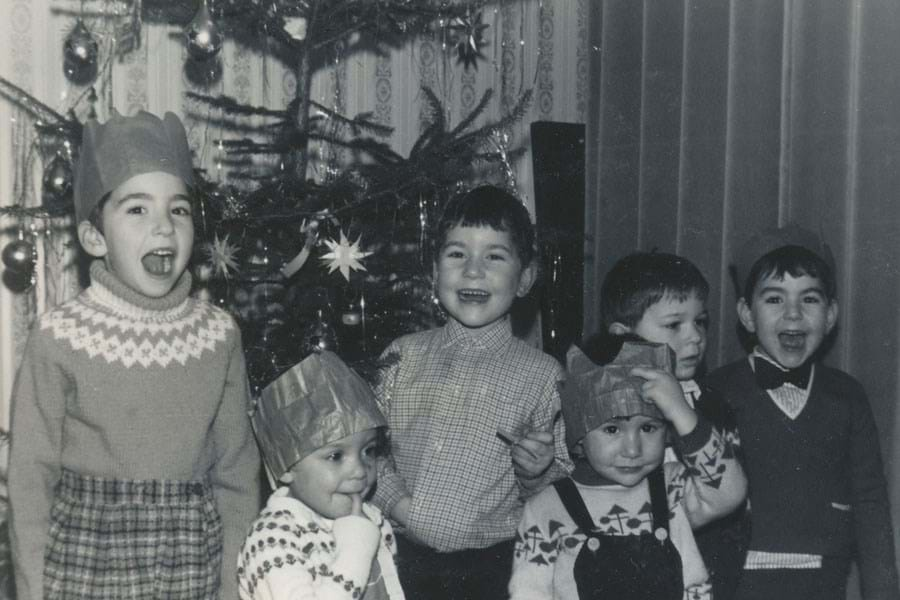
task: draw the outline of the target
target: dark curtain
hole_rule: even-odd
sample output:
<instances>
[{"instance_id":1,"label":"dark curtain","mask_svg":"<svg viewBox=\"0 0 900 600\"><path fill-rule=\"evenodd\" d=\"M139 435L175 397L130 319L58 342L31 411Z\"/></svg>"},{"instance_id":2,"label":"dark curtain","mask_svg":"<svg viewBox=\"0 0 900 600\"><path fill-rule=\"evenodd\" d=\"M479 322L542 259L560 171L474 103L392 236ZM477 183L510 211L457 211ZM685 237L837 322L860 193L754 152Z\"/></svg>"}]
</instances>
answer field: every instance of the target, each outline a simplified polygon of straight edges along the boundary
<instances>
[{"instance_id":1,"label":"dark curtain","mask_svg":"<svg viewBox=\"0 0 900 600\"><path fill-rule=\"evenodd\" d=\"M867 389L878 424L892 501L896 539L900 518L900 441L900 412L896 408L900 383L900 33L900 4L894 0L731 0L596 0L591 3L591 88L587 148L587 234L585 298L585 332L597 331L599 284L613 262L630 251L656 249L682 254L694 261L709 279L711 325L707 362L710 369L743 355L736 332L735 295L728 267L736 249L755 231L792 221L821 232L834 251L838 267L839 329L826 361L856 376Z\"/></svg>"}]
</instances>

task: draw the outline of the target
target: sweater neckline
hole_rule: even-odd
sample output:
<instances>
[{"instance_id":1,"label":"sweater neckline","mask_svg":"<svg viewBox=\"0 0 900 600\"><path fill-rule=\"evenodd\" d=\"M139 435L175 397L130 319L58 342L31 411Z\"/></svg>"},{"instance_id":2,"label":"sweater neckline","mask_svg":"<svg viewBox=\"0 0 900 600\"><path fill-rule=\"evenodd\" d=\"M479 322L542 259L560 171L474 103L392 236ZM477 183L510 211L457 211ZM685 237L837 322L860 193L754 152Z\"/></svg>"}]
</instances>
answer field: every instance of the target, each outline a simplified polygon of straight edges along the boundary
<instances>
[{"instance_id":1,"label":"sweater neckline","mask_svg":"<svg viewBox=\"0 0 900 600\"><path fill-rule=\"evenodd\" d=\"M145 311L160 312L167 312L182 306L189 297L192 284L192 278L189 271L185 270L169 293L159 298L149 297L134 290L121 281L113 272L109 271L102 260L94 260L90 266L91 285L90 289L95 300L114 309L118 312L130 313L132 307Z\"/></svg>"}]
</instances>

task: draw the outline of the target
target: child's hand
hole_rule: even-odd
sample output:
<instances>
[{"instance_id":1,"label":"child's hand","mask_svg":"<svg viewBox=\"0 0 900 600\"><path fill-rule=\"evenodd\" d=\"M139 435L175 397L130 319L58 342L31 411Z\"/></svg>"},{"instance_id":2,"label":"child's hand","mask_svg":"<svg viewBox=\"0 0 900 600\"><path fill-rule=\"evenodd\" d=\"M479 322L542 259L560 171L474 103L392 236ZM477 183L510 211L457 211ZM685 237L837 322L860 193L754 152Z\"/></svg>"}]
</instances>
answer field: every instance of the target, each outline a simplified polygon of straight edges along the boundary
<instances>
[{"instance_id":1,"label":"child's hand","mask_svg":"<svg viewBox=\"0 0 900 600\"><path fill-rule=\"evenodd\" d=\"M351 502L351 515L363 517L368 519L368 516L363 512L362 507L363 502L361 494L356 493L354 494L350 494Z\"/></svg>"},{"instance_id":2,"label":"child's hand","mask_svg":"<svg viewBox=\"0 0 900 600\"><path fill-rule=\"evenodd\" d=\"M526 479L533 479L541 475L548 469L554 458L554 437L552 432L538 431L529 431L511 446L511 456L515 472L518 477Z\"/></svg>"},{"instance_id":3,"label":"child's hand","mask_svg":"<svg viewBox=\"0 0 900 600\"><path fill-rule=\"evenodd\" d=\"M411 503L411 496L403 496L394 506L391 512L391 517L404 527L408 527L409 515L409 511Z\"/></svg>"},{"instance_id":4,"label":"child's hand","mask_svg":"<svg viewBox=\"0 0 900 600\"><path fill-rule=\"evenodd\" d=\"M679 435L687 435L693 430L697 423L697 417L695 412L685 400L681 386L672 374L662 370L639 367L631 369L630 374L645 379L641 392L644 398L653 402L659 409L667 420L671 422Z\"/></svg>"}]
</instances>

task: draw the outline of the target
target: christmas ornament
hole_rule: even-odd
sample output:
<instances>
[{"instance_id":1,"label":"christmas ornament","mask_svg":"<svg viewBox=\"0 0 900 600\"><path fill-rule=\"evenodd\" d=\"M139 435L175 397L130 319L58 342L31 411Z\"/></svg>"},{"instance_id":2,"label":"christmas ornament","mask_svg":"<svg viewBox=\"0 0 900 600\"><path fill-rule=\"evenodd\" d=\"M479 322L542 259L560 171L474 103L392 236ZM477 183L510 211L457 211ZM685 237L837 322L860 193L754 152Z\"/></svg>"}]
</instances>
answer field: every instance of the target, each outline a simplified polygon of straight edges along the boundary
<instances>
[{"instance_id":1,"label":"christmas ornament","mask_svg":"<svg viewBox=\"0 0 900 600\"><path fill-rule=\"evenodd\" d=\"M20 239L12 241L2 250L2 261L7 268L18 273L25 274L30 274L36 262L36 249L33 244L23 239L22 234L20 234Z\"/></svg>"},{"instance_id":2,"label":"christmas ornament","mask_svg":"<svg viewBox=\"0 0 900 600\"><path fill-rule=\"evenodd\" d=\"M82 20L78 19L74 27L65 40L63 49L64 59L64 74L71 82L79 84L86 84L96 76L99 50L99 44L87 28Z\"/></svg>"},{"instance_id":3,"label":"christmas ornament","mask_svg":"<svg viewBox=\"0 0 900 600\"><path fill-rule=\"evenodd\" d=\"M232 271L237 274L239 272L236 255L240 249L236 246L231 244L227 235L222 239L216 234L213 241L206 244L205 251L210 260L214 276L221 277L228 279Z\"/></svg>"},{"instance_id":4,"label":"christmas ornament","mask_svg":"<svg viewBox=\"0 0 900 600\"><path fill-rule=\"evenodd\" d=\"M301 336L301 349L305 355L315 352L327 351L338 352L337 336L333 327L325 317L323 309L318 309L316 318L303 332Z\"/></svg>"},{"instance_id":5,"label":"christmas ornament","mask_svg":"<svg viewBox=\"0 0 900 600\"><path fill-rule=\"evenodd\" d=\"M305 240L304 245L300 252L290 261L281 268L281 273L287 278L293 276L306 262L317 239L318 221L315 219L308 223L304 218L300 228L300 233L305 235Z\"/></svg>"},{"instance_id":6,"label":"christmas ornament","mask_svg":"<svg viewBox=\"0 0 900 600\"><path fill-rule=\"evenodd\" d=\"M479 11L473 19L469 13L464 17L458 17L450 24L449 28L454 34L454 44L458 55L457 64L463 64L467 71L471 65L476 71L478 59L487 59L480 49L488 45L484 38L484 30L489 26L482 23L482 12Z\"/></svg>"},{"instance_id":7,"label":"christmas ornament","mask_svg":"<svg viewBox=\"0 0 900 600\"><path fill-rule=\"evenodd\" d=\"M189 24L186 31L188 53L195 61L206 61L218 54L222 47L223 39L218 27L213 20L205 0L204 0L195 16Z\"/></svg>"},{"instance_id":8,"label":"christmas ornament","mask_svg":"<svg viewBox=\"0 0 900 600\"><path fill-rule=\"evenodd\" d=\"M57 153L46 168L42 179L43 185L43 204L49 207L54 207L59 206L67 201L72 189L73 179L73 174L70 162L62 153Z\"/></svg>"},{"instance_id":9,"label":"christmas ornament","mask_svg":"<svg viewBox=\"0 0 900 600\"><path fill-rule=\"evenodd\" d=\"M340 231L340 241L328 240L324 242L331 251L322 256L321 259L329 268L329 273L339 270L346 280L350 281L350 270L366 270L359 260L372 254L372 252L362 251L359 248L360 238L350 244L343 230Z\"/></svg>"}]
</instances>

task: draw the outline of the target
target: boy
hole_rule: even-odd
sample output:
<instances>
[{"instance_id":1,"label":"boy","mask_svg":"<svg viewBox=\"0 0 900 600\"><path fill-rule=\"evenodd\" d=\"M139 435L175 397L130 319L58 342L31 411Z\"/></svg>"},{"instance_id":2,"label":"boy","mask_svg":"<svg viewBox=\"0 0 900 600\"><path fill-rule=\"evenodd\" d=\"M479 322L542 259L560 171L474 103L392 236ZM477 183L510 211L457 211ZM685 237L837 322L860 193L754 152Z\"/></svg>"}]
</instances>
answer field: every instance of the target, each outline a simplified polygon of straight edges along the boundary
<instances>
[{"instance_id":1,"label":"boy","mask_svg":"<svg viewBox=\"0 0 900 600\"><path fill-rule=\"evenodd\" d=\"M708 316L705 304L710 287L699 269L686 258L668 253L638 252L619 259L607 274L601 287L601 312L604 331L616 337L631 335L650 342L667 344L675 354L676 362L674 371L689 405L713 424L735 450L739 450L740 442L733 414L722 399L694 380L702 366L706 349ZM749 523L742 509L694 532L713 584L714 596L717 600L731 600L741 573L749 535ZM670 448L666 460L678 460Z\"/></svg>"},{"instance_id":2,"label":"boy","mask_svg":"<svg viewBox=\"0 0 900 600\"><path fill-rule=\"evenodd\" d=\"M385 350L385 357L398 357L384 373L375 393L390 425L395 466L381 474L374 501L402 527L398 540L398 568L406 594L415 598L462 600L480 598L495 600L505 597L511 566L513 539L525 498L568 472L569 462L562 423L555 418L559 409L557 384L562 372L555 359L513 337L508 313L515 299L527 295L535 279L533 227L526 209L515 197L493 186L481 186L451 200L437 226L434 277L436 293L449 318L445 326L399 338Z\"/></svg>"},{"instance_id":3,"label":"boy","mask_svg":"<svg viewBox=\"0 0 900 600\"><path fill-rule=\"evenodd\" d=\"M226 312L189 296L191 277L187 268L194 234L189 187L193 181L189 147L181 120L170 112L162 119L143 111L132 117L115 114L104 124L87 121L75 179L75 205L79 242L94 259L90 267L91 285L75 298L39 317L30 334L13 392L9 481L11 541L18 598L234 598L237 594L234 566L244 531L258 509L259 457L247 416L248 388L239 330Z\"/></svg>"},{"instance_id":4,"label":"boy","mask_svg":"<svg viewBox=\"0 0 900 600\"><path fill-rule=\"evenodd\" d=\"M708 576L691 530L731 511L745 498L746 480L726 440L687 404L677 381L671 376L674 358L667 345L627 341L612 364L598 368L574 346L568 353L568 376L562 395L568 445L577 459L573 474L528 500L518 532L513 576L509 586L513 600L597 600L610 598L637 600L704 600L711 597ZM685 457L684 462L663 462L669 422Z\"/></svg>"},{"instance_id":5,"label":"boy","mask_svg":"<svg viewBox=\"0 0 900 600\"><path fill-rule=\"evenodd\" d=\"M819 363L819 351L838 320L832 255L817 235L792 224L784 228L766 231L751 239L739 255L735 267L741 287L737 307L740 323L756 340L750 356L712 372L708 381L735 409L750 487L749 502L752 526L748 553L737 595L738 600L845 599L847 572L854 557L858 560L864 599L899 597L889 506L876 429L864 389L847 374Z\"/></svg>"},{"instance_id":6,"label":"boy","mask_svg":"<svg viewBox=\"0 0 900 600\"><path fill-rule=\"evenodd\" d=\"M238 560L238 575L241 600L292 600L300 598L355 598L363 600L404 600L393 560L394 542L390 524L366 501L375 487L377 462L387 448L386 423L367 384L331 352L310 355L264 389L251 418L271 477L282 484L270 497L265 508L250 529Z\"/></svg>"}]
</instances>

